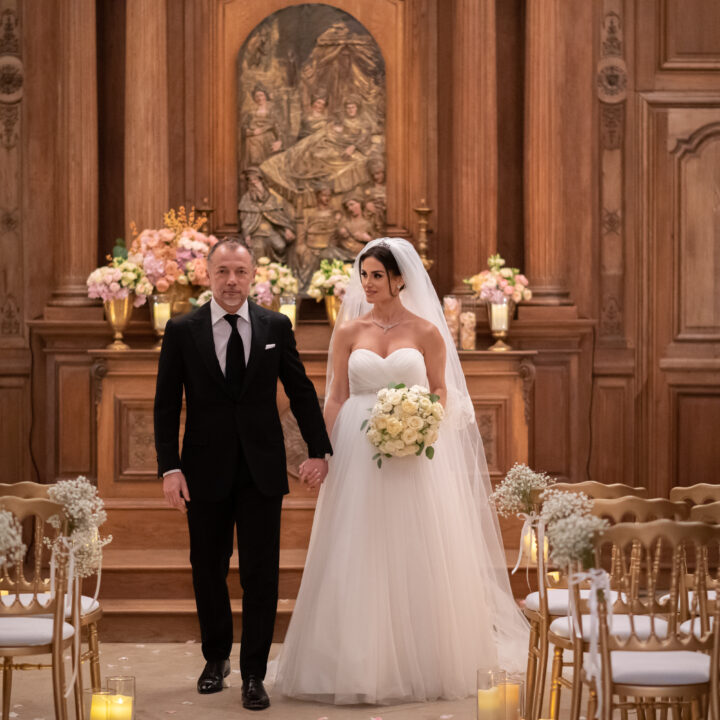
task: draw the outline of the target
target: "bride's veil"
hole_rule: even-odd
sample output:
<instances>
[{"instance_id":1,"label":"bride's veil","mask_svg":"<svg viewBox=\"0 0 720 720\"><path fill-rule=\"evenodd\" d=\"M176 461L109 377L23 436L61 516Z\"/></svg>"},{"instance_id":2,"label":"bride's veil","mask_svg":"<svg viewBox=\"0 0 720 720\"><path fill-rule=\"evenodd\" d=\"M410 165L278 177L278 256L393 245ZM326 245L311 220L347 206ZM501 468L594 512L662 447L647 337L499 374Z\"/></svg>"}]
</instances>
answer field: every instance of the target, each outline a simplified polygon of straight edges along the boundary
<instances>
[{"instance_id":1,"label":"bride's veil","mask_svg":"<svg viewBox=\"0 0 720 720\"><path fill-rule=\"evenodd\" d=\"M445 481L467 483L473 497L481 534L480 547L466 549L478 558L487 575L486 596L478 599L478 612L492 618L500 667L511 672L525 672L524 661L527 651L527 623L514 600L510 585L504 548L497 516L489 500L492 489L481 437L477 425L474 410L456 348L443 314L441 303L419 256L410 242L400 238L381 238L369 242L365 249L382 244L390 249L398 264L405 287L400 296L403 305L411 312L431 322L439 329L446 346L446 378L447 398L446 416L441 428L444 450L456 458L457 477ZM351 277L336 322L336 326L370 312L372 306L366 301L359 274L360 253L354 264ZM332 379L332 338L328 358L325 397L329 396Z\"/></svg>"}]
</instances>

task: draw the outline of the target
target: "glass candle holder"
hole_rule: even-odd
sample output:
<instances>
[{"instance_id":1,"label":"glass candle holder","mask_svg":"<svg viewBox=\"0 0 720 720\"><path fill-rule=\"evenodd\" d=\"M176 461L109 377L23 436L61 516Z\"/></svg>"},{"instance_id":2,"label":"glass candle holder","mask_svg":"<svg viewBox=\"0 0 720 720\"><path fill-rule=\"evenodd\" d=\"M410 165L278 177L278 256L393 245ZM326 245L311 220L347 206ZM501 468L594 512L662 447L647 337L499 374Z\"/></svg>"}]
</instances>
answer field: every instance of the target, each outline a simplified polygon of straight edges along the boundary
<instances>
[{"instance_id":1,"label":"glass candle holder","mask_svg":"<svg viewBox=\"0 0 720 720\"><path fill-rule=\"evenodd\" d=\"M505 703L504 720L521 720L524 716L524 684L522 680L510 678L500 685Z\"/></svg>"},{"instance_id":2,"label":"glass candle holder","mask_svg":"<svg viewBox=\"0 0 720 720\"><path fill-rule=\"evenodd\" d=\"M108 690L86 689L83 692L84 708L85 720L109 720L109 711L108 709L109 699L112 693Z\"/></svg>"},{"instance_id":3,"label":"glass candle holder","mask_svg":"<svg viewBox=\"0 0 720 720\"><path fill-rule=\"evenodd\" d=\"M162 345L165 328L172 315L172 298L166 294L154 294L150 296L150 303L151 319L153 328L158 336L158 340L155 347L159 349Z\"/></svg>"},{"instance_id":4,"label":"glass candle holder","mask_svg":"<svg viewBox=\"0 0 720 720\"><path fill-rule=\"evenodd\" d=\"M296 323L296 317L297 303L296 296L292 294L282 294L280 297L280 303L279 312L287 316L291 321L293 330L295 329Z\"/></svg>"},{"instance_id":5,"label":"glass candle holder","mask_svg":"<svg viewBox=\"0 0 720 720\"><path fill-rule=\"evenodd\" d=\"M505 351L513 349L503 340L508 336L515 305L512 299L505 297L500 301L487 303L488 317L489 325L491 334L496 341L489 349L495 351Z\"/></svg>"},{"instance_id":6,"label":"glass candle holder","mask_svg":"<svg viewBox=\"0 0 720 720\"><path fill-rule=\"evenodd\" d=\"M106 679L106 687L109 693L108 700L108 720L135 720L135 676L113 676Z\"/></svg>"},{"instance_id":7,"label":"glass candle holder","mask_svg":"<svg viewBox=\"0 0 720 720\"><path fill-rule=\"evenodd\" d=\"M496 671L487 668L478 670L477 675L477 720L505 720L505 705L504 686L496 683Z\"/></svg>"},{"instance_id":8,"label":"glass candle holder","mask_svg":"<svg viewBox=\"0 0 720 720\"><path fill-rule=\"evenodd\" d=\"M456 347L458 346L459 342L460 317L461 307L461 302L455 295L448 295L443 297L443 311L450 333L454 340Z\"/></svg>"}]
</instances>

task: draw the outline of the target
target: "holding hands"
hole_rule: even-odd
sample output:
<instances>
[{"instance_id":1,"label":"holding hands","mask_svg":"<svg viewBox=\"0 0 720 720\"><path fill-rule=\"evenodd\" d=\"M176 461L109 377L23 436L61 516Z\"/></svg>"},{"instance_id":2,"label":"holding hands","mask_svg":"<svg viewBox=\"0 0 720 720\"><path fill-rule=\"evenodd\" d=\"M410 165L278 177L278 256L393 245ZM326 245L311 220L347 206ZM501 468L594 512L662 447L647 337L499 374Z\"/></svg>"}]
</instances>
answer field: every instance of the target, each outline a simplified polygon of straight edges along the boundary
<instances>
[{"instance_id":1,"label":"holding hands","mask_svg":"<svg viewBox=\"0 0 720 720\"><path fill-rule=\"evenodd\" d=\"M324 481L328 471L328 464L326 460L321 458L308 458L299 466L300 480L311 488L318 486Z\"/></svg>"}]
</instances>

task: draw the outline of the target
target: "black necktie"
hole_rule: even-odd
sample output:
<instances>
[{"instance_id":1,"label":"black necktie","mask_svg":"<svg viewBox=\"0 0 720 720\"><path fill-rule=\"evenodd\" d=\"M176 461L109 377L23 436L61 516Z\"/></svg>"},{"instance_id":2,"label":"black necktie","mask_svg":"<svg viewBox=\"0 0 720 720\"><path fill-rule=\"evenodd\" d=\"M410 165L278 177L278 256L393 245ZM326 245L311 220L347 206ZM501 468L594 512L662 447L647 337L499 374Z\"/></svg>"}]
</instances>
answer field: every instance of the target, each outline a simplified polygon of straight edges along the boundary
<instances>
[{"instance_id":1,"label":"black necktie","mask_svg":"<svg viewBox=\"0 0 720 720\"><path fill-rule=\"evenodd\" d=\"M246 366L245 361L245 355L243 342L238 330L237 325L239 316L235 314L225 314L224 319L231 325L231 333L227 347L225 376L227 381L236 393L241 390L244 378Z\"/></svg>"}]
</instances>

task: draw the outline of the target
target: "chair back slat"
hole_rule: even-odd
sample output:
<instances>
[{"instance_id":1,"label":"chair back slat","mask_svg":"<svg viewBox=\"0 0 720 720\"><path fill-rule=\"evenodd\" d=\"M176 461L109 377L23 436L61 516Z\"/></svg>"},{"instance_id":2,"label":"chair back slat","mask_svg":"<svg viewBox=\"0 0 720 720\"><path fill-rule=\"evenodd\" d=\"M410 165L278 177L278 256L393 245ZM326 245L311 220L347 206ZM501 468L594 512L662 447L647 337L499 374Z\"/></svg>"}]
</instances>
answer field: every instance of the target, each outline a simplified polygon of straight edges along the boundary
<instances>
[{"instance_id":1,"label":"chair back slat","mask_svg":"<svg viewBox=\"0 0 720 720\"><path fill-rule=\"evenodd\" d=\"M710 523L716 524L720 524L720 501L715 502L695 505L690 508L690 519L694 521Z\"/></svg>"},{"instance_id":2,"label":"chair back slat","mask_svg":"<svg viewBox=\"0 0 720 720\"><path fill-rule=\"evenodd\" d=\"M582 482L574 483L562 482L551 485L551 489L569 492L583 493L594 499L611 499L627 496L648 497L648 492L647 488L641 487L637 487L619 483L607 484L596 481L584 481Z\"/></svg>"},{"instance_id":3,"label":"chair back slat","mask_svg":"<svg viewBox=\"0 0 720 720\"><path fill-rule=\"evenodd\" d=\"M59 536L68 534L68 525L62 504L43 498L25 498L10 496L0 497L0 509L10 511L21 523L33 522L32 541L29 549L33 561L26 563L24 558L6 568L0 581L0 588L9 592L0 603L0 614L19 615L31 615L40 612L52 612L56 606L64 597L67 561L66 553L56 553L53 558L50 547ZM55 595L49 599L51 563L54 559L55 567ZM25 568L31 568L32 575L28 578Z\"/></svg>"},{"instance_id":4,"label":"chair back slat","mask_svg":"<svg viewBox=\"0 0 720 720\"><path fill-rule=\"evenodd\" d=\"M47 492L50 485L26 481L15 483L0 483L0 497L7 497L9 496L23 498L48 498Z\"/></svg>"},{"instance_id":5,"label":"chair back slat","mask_svg":"<svg viewBox=\"0 0 720 720\"><path fill-rule=\"evenodd\" d=\"M700 483L689 486L676 486L671 489L669 495L670 500L678 502L685 502L691 505L701 505L720 501L720 485L708 483Z\"/></svg>"}]
</instances>

